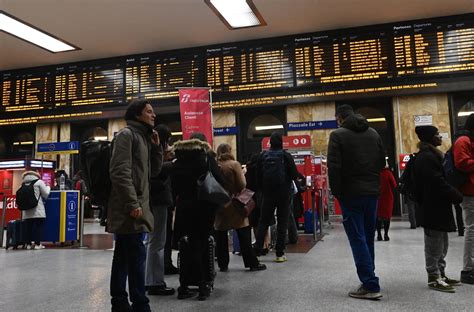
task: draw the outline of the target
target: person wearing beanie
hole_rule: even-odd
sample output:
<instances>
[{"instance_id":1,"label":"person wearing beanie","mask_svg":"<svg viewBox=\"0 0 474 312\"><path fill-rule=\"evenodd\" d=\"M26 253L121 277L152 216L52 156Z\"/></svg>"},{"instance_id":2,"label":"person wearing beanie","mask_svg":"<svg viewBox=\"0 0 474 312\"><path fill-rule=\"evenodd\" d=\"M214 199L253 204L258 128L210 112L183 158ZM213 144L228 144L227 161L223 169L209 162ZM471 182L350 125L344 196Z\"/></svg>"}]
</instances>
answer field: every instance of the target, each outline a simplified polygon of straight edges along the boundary
<instances>
[{"instance_id":1,"label":"person wearing beanie","mask_svg":"<svg viewBox=\"0 0 474 312\"><path fill-rule=\"evenodd\" d=\"M328 145L328 155L327 159L329 180L332 194L336 197L341 206L344 220L343 225L350 244L358 275L362 285L348 293L350 297L362 299L378 299L382 297L380 290L379 279L375 274L374 232L375 234L377 202L380 192L380 173L385 165L385 155L382 140L378 133L370 127L366 118L354 112L350 105L342 105L336 108L336 119L340 128L331 132Z\"/></svg>"},{"instance_id":2,"label":"person wearing beanie","mask_svg":"<svg viewBox=\"0 0 474 312\"><path fill-rule=\"evenodd\" d=\"M446 265L445 259L448 249L448 233L456 230L451 204L461 203L463 198L461 193L447 182L442 165L444 154L436 147L442 145L442 139L436 127L429 125L427 126L416 126L415 131L420 141L418 145L420 151L416 154L414 166L414 176L417 196L419 204L416 214L417 224L424 228L425 261L429 288L434 290L451 293L455 292L453 286L460 285L459 281L448 278L445 271Z\"/></svg>"},{"instance_id":3,"label":"person wearing beanie","mask_svg":"<svg viewBox=\"0 0 474 312\"><path fill-rule=\"evenodd\" d=\"M474 284L474 113L469 115L465 123L465 128L466 134L459 137L456 141L453 147L453 151L455 167L461 171L468 173L468 178L466 183L460 187L463 195L463 203L462 207L463 211L465 232L464 233L464 245L463 268L461 272L461 283Z\"/></svg>"},{"instance_id":4,"label":"person wearing beanie","mask_svg":"<svg viewBox=\"0 0 474 312\"><path fill-rule=\"evenodd\" d=\"M298 172L294 161L291 155L287 152L283 150L283 138L281 133L273 132L270 138L270 150L261 154L257 164L257 181L259 190L262 190L263 200L256 238L255 249L255 253L259 256L263 255L263 246L266 232L268 228L274 221L274 214L276 208L277 216L277 224L276 257L275 262L279 263L286 262L287 258L284 253L286 242L286 236L290 213L290 207L292 192L292 180L298 179Z\"/></svg>"}]
</instances>

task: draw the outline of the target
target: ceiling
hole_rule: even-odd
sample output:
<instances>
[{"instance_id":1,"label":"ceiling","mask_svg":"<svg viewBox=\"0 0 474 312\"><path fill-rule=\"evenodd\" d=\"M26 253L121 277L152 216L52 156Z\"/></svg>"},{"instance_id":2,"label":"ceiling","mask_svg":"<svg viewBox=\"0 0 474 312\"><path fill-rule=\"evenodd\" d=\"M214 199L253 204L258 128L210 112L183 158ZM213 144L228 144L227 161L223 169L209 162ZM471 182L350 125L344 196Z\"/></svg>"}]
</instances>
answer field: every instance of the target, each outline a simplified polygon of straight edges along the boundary
<instances>
[{"instance_id":1,"label":"ceiling","mask_svg":"<svg viewBox=\"0 0 474 312\"><path fill-rule=\"evenodd\" d=\"M77 51L54 54L13 37L0 31L0 70L14 69L64 63L117 56L246 40L342 28L474 12L474 0L302 0L253 0L266 21L268 26L238 30L229 30L202 0L14 0L0 0L0 9L73 44L82 49Z\"/></svg>"}]
</instances>

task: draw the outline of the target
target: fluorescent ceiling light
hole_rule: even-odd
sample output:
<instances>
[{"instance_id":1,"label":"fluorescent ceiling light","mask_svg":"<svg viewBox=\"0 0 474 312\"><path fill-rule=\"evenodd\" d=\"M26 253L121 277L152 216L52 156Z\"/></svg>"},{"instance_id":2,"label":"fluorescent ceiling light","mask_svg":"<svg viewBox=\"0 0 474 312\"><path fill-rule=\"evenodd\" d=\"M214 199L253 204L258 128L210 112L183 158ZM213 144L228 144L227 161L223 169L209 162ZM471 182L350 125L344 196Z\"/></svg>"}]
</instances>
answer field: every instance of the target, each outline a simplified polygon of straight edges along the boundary
<instances>
[{"instance_id":1,"label":"fluorescent ceiling light","mask_svg":"<svg viewBox=\"0 0 474 312\"><path fill-rule=\"evenodd\" d=\"M369 122L384 122L387 120L383 117L379 118L370 118L366 120Z\"/></svg>"},{"instance_id":2,"label":"fluorescent ceiling light","mask_svg":"<svg viewBox=\"0 0 474 312\"><path fill-rule=\"evenodd\" d=\"M458 113L458 117L468 116L472 114L473 112L474 114L474 111L468 111L466 112L460 112Z\"/></svg>"},{"instance_id":3,"label":"fluorescent ceiling light","mask_svg":"<svg viewBox=\"0 0 474 312\"><path fill-rule=\"evenodd\" d=\"M248 27L263 26L267 24L251 0L204 0L207 5L213 10L229 29L244 28Z\"/></svg>"},{"instance_id":4,"label":"fluorescent ceiling light","mask_svg":"<svg viewBox=\"0 0 474 312\"><path fill-rule=\"evenodd\" d=\"M95 135L94 140L101 141L105 141L109 138L106 136L96 136Z\"/></svg>"},{"instance_id":5,"label":"fluorescent ceiling light","mask_svg":"<svg viewBox=\"0 0 474 312\"><path fill-rule=\"evenodd\" d=\"M180 136L184 133L180 132L171 132L171 135L174 136Z\"/></svg>"},{"instance_id":6,"label":"fluorescent ceiling light","mask_svg":"<svg viewBox=\"0 0 474 312\"><path fill-rule=\"evenodd\" d=\"M278 129L282 129L284 128L283 125L271 125L269 126L256 126L255 129L256 131L269 130Z\"/></svg>"},{"instance_id":7,"label":"fluorescent ceiling light","mask_svg":"<svg viewBox=\"0 0 474 312\"><path fill-rule=\"evenodd\" d=\"M76 50L80 49L43 31L22 21L21 20L2 11L0 11L0 31L3 31L28 42L54 53Z\"/></svg>"}]
</instances>

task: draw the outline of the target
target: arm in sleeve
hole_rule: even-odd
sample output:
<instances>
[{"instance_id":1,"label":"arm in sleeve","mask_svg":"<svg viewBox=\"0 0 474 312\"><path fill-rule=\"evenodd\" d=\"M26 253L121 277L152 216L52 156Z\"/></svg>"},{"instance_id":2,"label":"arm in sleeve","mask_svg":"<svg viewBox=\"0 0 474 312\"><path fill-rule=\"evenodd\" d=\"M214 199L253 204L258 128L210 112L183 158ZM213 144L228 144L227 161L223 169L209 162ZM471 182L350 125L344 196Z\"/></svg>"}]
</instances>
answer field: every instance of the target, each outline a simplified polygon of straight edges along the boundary
<instances>
[{"instance_id":1,"label":"arm in sleeve","mask_svg":"<svg viewBox=\"0 0 474 312\"><path fill-rule=\"evenodd\" d=\"M239 192L245 188L246 186L246 181L245 176L243 172L242 168L239 162L237 161L235 161L233 165L233 171L235 175L235 180L236 184L235 186L238 191L239 189Z\"/></svg>"},{"instance_id":2,"label":"arm in sleeve","mask_svg":"<svg viewBox=\"0 0 474 312\"><path fill-rule=\"evenodd\" d=\"M116 136L109 168L110 177L113 187L120 196L128 212L140 207L132 177L132 155L133 135L130 130L123 130Z\"/></svg>"},{"instance_id":3,"label":"arm in sleeve","mask_svg":"<svg viewBox=\"0 0 474 312\"><path fill-rule=\"evenodd\" d=\"M462 137L456 141L453 147L453 151L455 167L460 170L466 172L474 172L474 155L472 154L472 150L471 143L469 138L466 140Z\"/></svg>"},{"instance_id":4,"label":"arm in sleeve","mask_svg":"<svg viewBox=\"0 0 474 312\"><path fill-rule=\"evenodd\" d=\"M151 143L151 153L150 157L151 157L150 161L151 165L151 177L158 177L159 174L162 168L163 162L163 149L161 145L159 144L155 144Z\"/></svg>"},{"instance_id":5,"label":"arm in sleeve","mask_svg":"<svg viewBox=\"0 0 474 312\"><path fill-rule=\"evenodd\" d=\"M382 140L380 136L377 142L378 147L379 151L379 155L380 171L385 167L386 163L384 148Z\"/></svg>"},{"instance_id":6,"label":"arm in sleeve","mask_svg":"<svg viewBox=\"0 0 474 312\"><path fill-rule=\"evenodd\" d=\"M327 162L328 166L328 174L329 182L332 194L337 197L342 194L342 156L340 142L339 138L332 132L329 137L328 150Z\"/></svg>"},{"instance_id":7,"label":"arm in sleeve","mask_svg":"<svg viewBox=\"0 0 474 312\"><path fill-rule=\"evenodd\" d=\"M256 168L256 176L257 188L258 190L262 190L263 186L263 158L264 152L261 152L259 156L257 161Z\"/></svg>"},{"instance_id":8,"label":"arm in sleeve","mask_svg":"<svg viewBox=\"0 0 474 312\"><path fill-rule=\"evenodd\" d=\"M297 169L293 158L292 155L285 151L285 155L287 162L287 168L289 176L289 177L291 180L295 180L298 178L299 174L298 170Z\"/></svg>"},{"instance_id":9,"label":"arm in sleeve","mask_svg":"<svg viewBox=\"0 0 474 312\"><path fill-rule=\"evenodd\" d=\"M430 183L431 189L442 197L450 200L453 204L462 203L463 197L461 193L447 182L444 176L442 166L432 157L427 157L424 159L424 163L421 168L421 172L422 176L426 178L426 183Z\"/></svg>"},{"instance_id":10,"label":"arm in sleeve","mask_svg":"<svg viewBox=\"0 0 474 312\"><path fill-rule=\"evenodd\" d=\"M48 198L48 197L50 193L50 187L45 184L42 180L40 180L36 183L38 184L41 197L44 199Z\"/></svg>"}]
</instances>

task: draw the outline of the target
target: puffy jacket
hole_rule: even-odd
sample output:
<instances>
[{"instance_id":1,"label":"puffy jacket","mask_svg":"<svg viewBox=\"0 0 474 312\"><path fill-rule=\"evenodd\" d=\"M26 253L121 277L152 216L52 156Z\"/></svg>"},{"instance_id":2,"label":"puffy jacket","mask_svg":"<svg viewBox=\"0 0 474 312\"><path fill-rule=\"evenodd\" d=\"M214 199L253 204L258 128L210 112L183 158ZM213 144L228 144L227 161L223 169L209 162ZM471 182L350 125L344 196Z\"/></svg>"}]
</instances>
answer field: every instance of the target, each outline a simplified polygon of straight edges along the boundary
<instances>
[{"instance_id":1,"label":"puffy jacket","mask_svg":"<svg viewBox=\"0 0 474 312\"><path fill-rule=\"evenodd\" d=\"M420 150L415 159L414 173L417 196L419 200L419 204L416 210L416 215L417 223L423 227L429 229L447 232L454 231L456 228L451 205L462 202L462 195L457 189L453 187L446 181L442 165L443 153L432 145L421 141L418 146Z\"/></svg>"},{"instance_id":2,"label":"puffy jacket","mask_svg":"<svg viewBox=\"0 0 474 312\"><path fill-rule=\"evenodd\" d=\"M466 184L461 187L462 194L470 196L474 196L474 140L467 136L460 136L456 141L453 147L453 153L454 157L455 167L461 171L468 173L468 180Z\"/></svg>"},{"instance_id":3,"label":"puffy jacket","mask_svg":"<svg viewBox=\"0 0 474 312\"><path fill-rule=\"evenodd\" d=\"M143 123L135 121L127 121L127 127L120 130L115 139L109 169L112 186L108 206L108 225L107 230L112 233L123 234L129 234L147 232L153 231L153 216L150 207L150 178L158 176L161 168L163 155L161 145L156 145L151 143L152 128ZM136 208L142 208L143 214L140 218L134 218L130 216L131 211Z\"/></svg>"},{"instance_id":4,"label":"puffy jacket","mask_svg":"<svg viewBox=\"0 0 474 312\"><path fill-rule=\"evenodd\" d=\"M339 129L332 131L330 135L328 147L328 169L329 181L332 193L337 197L365 195L378 195L380 186L379 174L385 165L385 155L382 140L376 131L370 127L366 119L362 116L358 114L353 114L346 118Z\"/></svg>"},{"instance_id":5,"label":"puffy jacket","mask_svg":"<svg viewBox=\"0 0 474 312\"><path fill-rule=\"evenodd\" d=\"M46 214L45 209L44 202L50 194L50 187L45 184L39 177L38 173L32 171L25 173L22 182L30 182L39 179L34 185L34 189L35 197L39 199L38 204L35 208L28 210L23 211L22 215L22 219L41 218L46 218Z\"/></svg>"}]
</instances>

